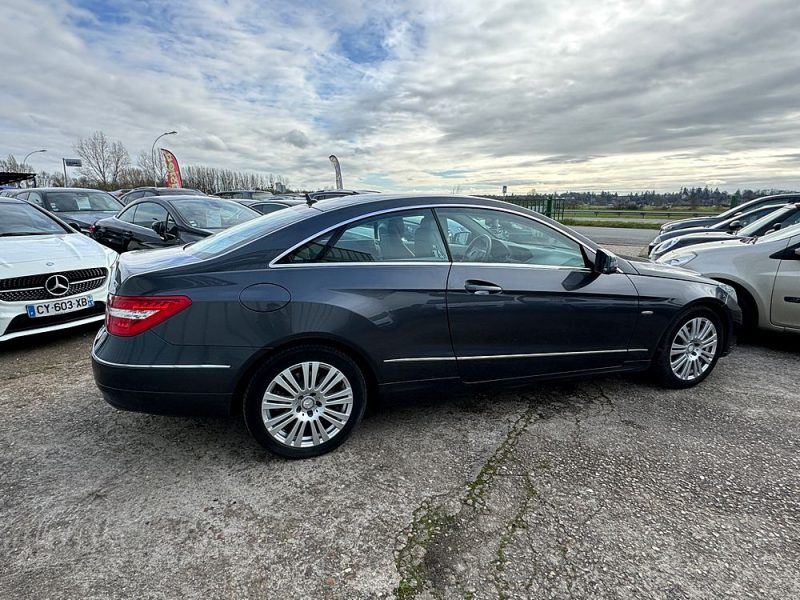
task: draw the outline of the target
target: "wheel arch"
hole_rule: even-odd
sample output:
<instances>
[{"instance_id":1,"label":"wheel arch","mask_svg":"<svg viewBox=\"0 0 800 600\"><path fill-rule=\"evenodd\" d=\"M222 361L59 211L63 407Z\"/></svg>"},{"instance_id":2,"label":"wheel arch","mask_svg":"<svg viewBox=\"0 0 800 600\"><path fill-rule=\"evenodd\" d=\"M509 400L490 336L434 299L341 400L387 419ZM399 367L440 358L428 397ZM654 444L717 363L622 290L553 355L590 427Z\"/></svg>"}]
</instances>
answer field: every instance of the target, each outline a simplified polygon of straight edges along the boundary
<instances>
[{"instance_id":1,"label":"wheel arch","mask_svg":"<svg viewBox=\"0 0 800 600\"><path fill-rule=\"evenodd\" d=\"M268 348L264 348L255 353L240 370L231 400L230 413L235 414L241 413L246 389L255 372L267 361L279 353L293 348L305 346L322 346L337 350L343 353L353 360L363 373L367 388L367 406L378 389L378 379L376 367L363 350L345 340L328 334L318 333L287 338Z\"/></svg>"},{"instance_id":2,"label":"wheel arch","mask_svg":"<svg viewBox=\"0 0 800 600\"><path fill-rule=\"evenodd\" d=\"M756 295L751 291L747 285L736 279L728 278L721 276L710 276L716 281L732 286L737 291L737 297L745 298L745 303L748 303L748 309L754 311L754 314L747 315L741 301L739 304L742 309L745 329L749 326L754 327L758 326L764 313L763 307L759 305Z\"/></svg>"},{"instance_id":3,"label":"wheel arch","mask_svg":"<svg viewBox=\"0 0 800 600\"><path fill-rule=\"evenodd\" d=\"M731 318L723 303L711 297L704 297L695 299L689 303L669 321L658 341L656 348L661 348L666 337L676 323L692 310L698 308L706 308L712 311L722 322L722 348L727 348L730 341L728 337L732 335L733 327L733 323ZM652 357L656 359L656 353Z\"/></svg>"}]
</instances>

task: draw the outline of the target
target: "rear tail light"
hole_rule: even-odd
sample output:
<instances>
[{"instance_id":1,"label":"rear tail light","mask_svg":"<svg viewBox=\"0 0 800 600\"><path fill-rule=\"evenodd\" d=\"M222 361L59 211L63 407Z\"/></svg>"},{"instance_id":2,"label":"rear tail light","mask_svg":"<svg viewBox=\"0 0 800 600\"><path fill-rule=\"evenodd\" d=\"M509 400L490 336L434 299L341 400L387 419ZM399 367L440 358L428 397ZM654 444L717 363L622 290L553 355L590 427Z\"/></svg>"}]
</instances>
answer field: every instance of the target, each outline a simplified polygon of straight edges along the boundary
<instances>
[{"instance_id":1,"label":"rear tail light","mask_svg":"<svg viewBox=\"0 0 800 600\"><path fill-rule=\"evenodd\" d=\"M163 322L191 305L191 299L185 296L123 296L109 295L106 313L106 328L110 334L120 336L134 336L150 329Z\"/></svg>"},{"instance_id":2,"label":"rear tail light","mask_svg":"<svg viewBox=\"0 0 800 600\"><path fill-rule=\"evenodd\" d=\"M92 225L88 227L88 231L89 235L94 235L96 231L96 226L94 225Z\"/></svg>"}]
</instances>

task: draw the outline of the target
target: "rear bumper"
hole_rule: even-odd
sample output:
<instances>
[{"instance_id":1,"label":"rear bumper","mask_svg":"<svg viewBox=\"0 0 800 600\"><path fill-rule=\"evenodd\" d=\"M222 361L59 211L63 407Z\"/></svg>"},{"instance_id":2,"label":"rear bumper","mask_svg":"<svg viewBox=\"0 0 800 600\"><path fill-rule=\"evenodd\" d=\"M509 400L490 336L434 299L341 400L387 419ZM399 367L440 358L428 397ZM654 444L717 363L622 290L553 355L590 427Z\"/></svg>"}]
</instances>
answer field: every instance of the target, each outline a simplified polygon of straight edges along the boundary
<instances>
[{"instance_id":1,"label":"rear bumper","mask_svg":"<svg viewBox=\"0 0 800 600\"><path fill-rule=\"evenodd\" d=\"M110 336L103 327L95 339L92 350L92 366L95 382L108 403L119 409L156 414L189 415L226 415L232 412L232 404L245 356L252 353L251 349L244 348L238 349L172 346L151 332L128 338Z\"/></svg>"}]
</instances>

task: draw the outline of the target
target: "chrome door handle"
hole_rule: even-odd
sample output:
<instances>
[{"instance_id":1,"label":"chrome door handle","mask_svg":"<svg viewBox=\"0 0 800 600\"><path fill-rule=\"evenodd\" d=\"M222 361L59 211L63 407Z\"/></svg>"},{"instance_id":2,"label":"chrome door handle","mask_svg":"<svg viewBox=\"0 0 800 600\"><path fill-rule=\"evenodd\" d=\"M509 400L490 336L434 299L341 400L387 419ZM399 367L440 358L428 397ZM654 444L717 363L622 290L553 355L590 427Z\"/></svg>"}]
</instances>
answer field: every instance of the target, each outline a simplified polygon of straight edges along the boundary
<instances>
[{"instance_id":1,"label":"chrome door handle","mask_svg":"<svg viewBox=\"0 0 800 600\"><path fill-rule=\"evenodd\" d=\"M487 282L467 281L465 284L466 291L476 295L482 295L497 294L503 291L501 287Z\"/></svg>"}]
</instances>

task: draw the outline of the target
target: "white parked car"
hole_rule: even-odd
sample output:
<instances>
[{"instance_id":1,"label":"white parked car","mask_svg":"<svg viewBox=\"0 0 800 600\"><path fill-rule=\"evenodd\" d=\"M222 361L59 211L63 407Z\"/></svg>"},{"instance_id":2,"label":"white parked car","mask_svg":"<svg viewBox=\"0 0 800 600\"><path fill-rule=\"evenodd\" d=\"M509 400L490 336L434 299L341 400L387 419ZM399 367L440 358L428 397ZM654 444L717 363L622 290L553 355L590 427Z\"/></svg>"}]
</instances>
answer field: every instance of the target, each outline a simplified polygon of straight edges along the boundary
<instances>
[{"instance_id":1,"label":"white parked car","mask_svg":"<svg viewBox=\"0 0 800 600\"><path fill-rule=\"evenodd\" d=\"M664 254L657 262L691 269L711 278L728 284L736 289L739 304L742 309L745 327L759 327L763 329L800 333L800 225L795 225L761 237L739 239L695 245Z\"/></svg>"},{"instance_id":2,"label":"white parked car","mask_svg":"<svg viewBox=\"0 0 800 600\"><path fill-rule=\"evenodd\" d=\"M27 335L66 328L103 320L110 272L117 258L116 253L75 230L43 209L16 198L0 197L0 342Z\"/></svg>"}]
</instances>

